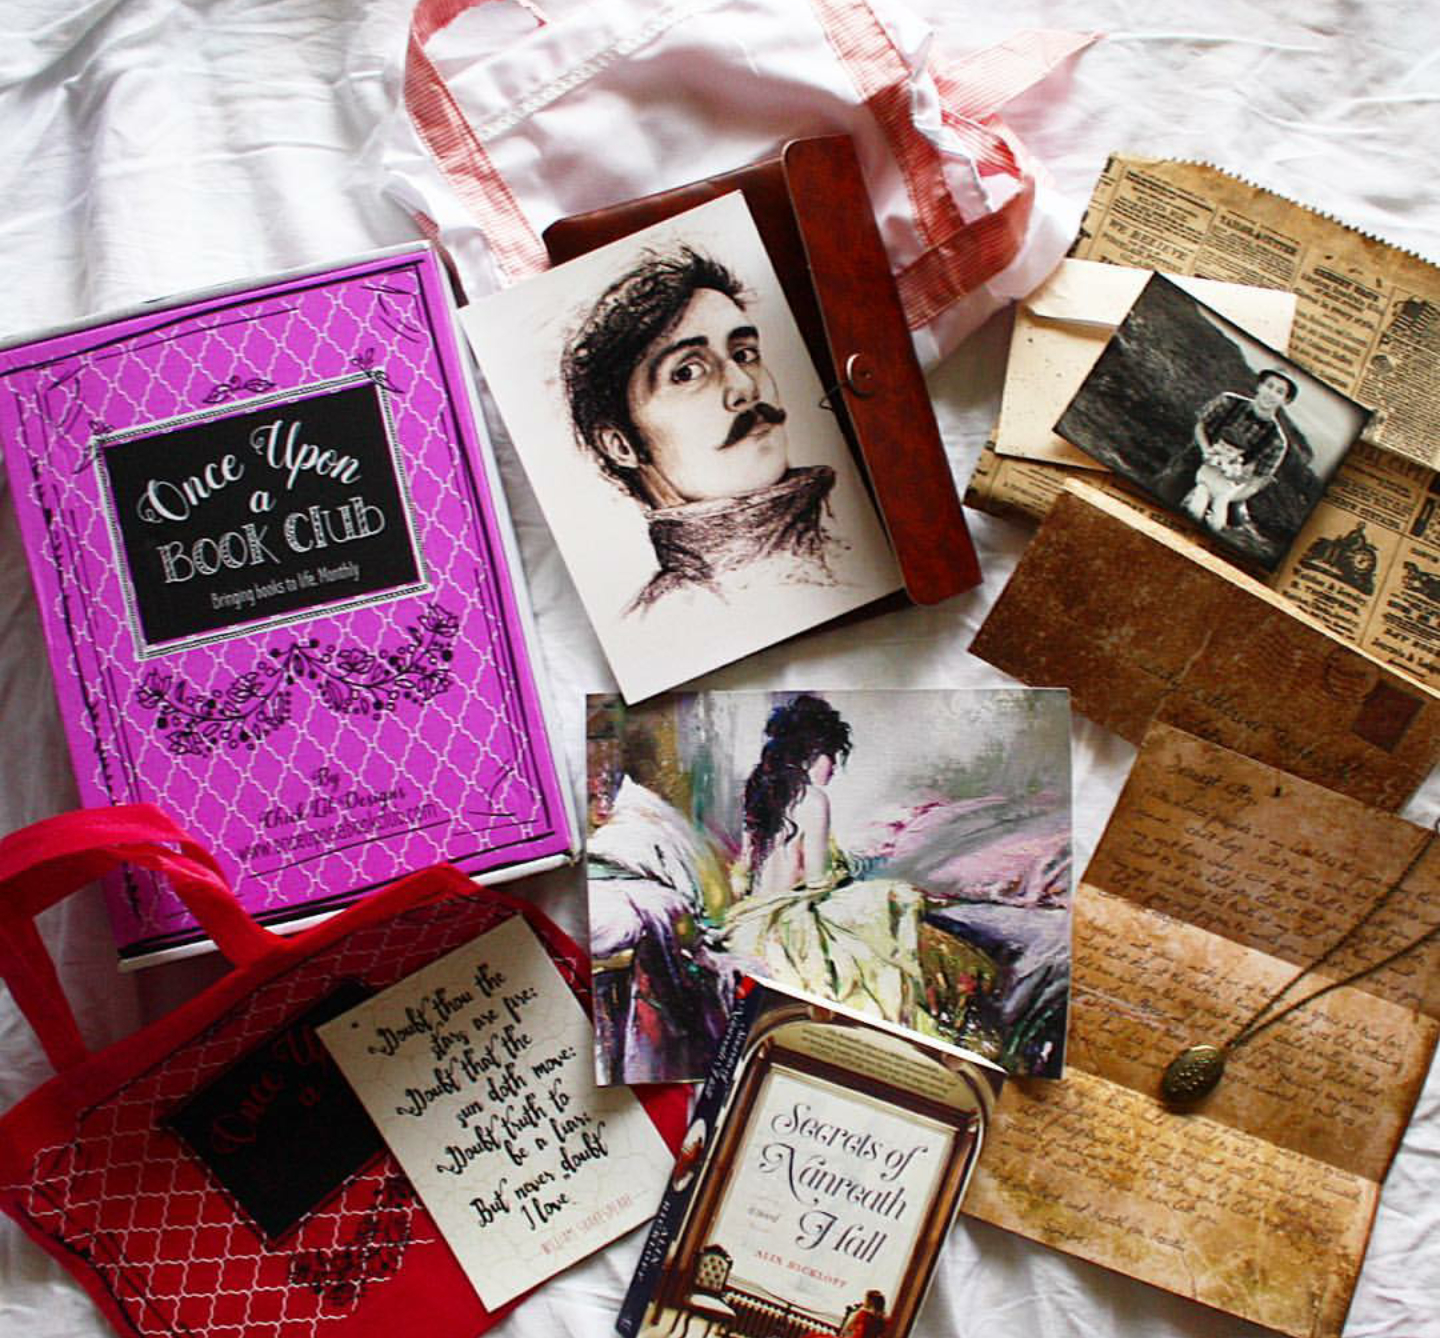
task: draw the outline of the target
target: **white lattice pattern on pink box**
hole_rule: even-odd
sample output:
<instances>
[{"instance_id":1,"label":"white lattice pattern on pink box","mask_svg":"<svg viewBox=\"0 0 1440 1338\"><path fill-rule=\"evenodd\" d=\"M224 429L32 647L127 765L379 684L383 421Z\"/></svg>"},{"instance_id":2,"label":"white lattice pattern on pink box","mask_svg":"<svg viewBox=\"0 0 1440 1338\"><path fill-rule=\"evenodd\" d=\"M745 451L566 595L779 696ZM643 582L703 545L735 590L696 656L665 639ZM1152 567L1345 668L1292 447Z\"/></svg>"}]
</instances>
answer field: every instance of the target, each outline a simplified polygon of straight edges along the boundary
<instances>
[{"instance_id":1,"label":"white lattice pattern on pink box","mask_svg":"<svg viewBox=\"0 0 1440 1338\"><path fill-rule=\"evenodd\" d=\"M403 872L448 858L476 872L566 853L571 841L510 585L511 573L476 439L440 272L426 251L169 309L12 350L0 365L10 396L0 413L82 795L89 804L151 799L213 845L251 914L278 919L299 906L330 907ZM390 421L397 472L427 589L399 596L382 588L358 600L260 621L159 650L138 643L130 582L98 455L159 425L201 421L217 430L262 406L313 405L320 393L369 386ZM113 898L122 940L159 942L191 923L181 906L146 883ZM322 774L337 778L329 794L316 792Z\"/></svg>"}]
</instances>

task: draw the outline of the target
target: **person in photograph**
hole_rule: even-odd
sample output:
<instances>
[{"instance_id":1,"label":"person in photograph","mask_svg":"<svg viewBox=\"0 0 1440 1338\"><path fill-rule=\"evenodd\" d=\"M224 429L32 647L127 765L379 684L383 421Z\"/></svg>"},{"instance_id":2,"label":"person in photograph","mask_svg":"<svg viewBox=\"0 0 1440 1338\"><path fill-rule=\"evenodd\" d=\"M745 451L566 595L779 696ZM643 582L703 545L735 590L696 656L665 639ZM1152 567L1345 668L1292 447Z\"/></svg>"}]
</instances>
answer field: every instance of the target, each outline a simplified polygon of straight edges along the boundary
<instances>
[{"instance_id":1,"label":"person in photograph","mask_svg":"<svg viewBox=\"0 0 1440 1338\"><path fill-rule=\"evenodd\" d=\"M1201 455L1191 487L1180 503L1186 514L1215 532L1253 528L1246 503L1274 482L1289 444L1278 411L1293 401L1299 389L1294 379L1275 369L1261 371L1253 398L1226 391L1214 397L1201 409L1195 424L1193 440Z\"/></svg>"},{"instance_id":2,"label":"person in photograph","mask_svg":"<svg viewBox=\"0 0 1440 1338\"><path fill-rule=\"evenodd\" d=\"M575 433L605 475L645 509L658 569L627 607L627 614L647 610L671 592L706 590L723 598L740 589L799 583L836 584L826 556L834 541L823 524L836 475L829 466L791 467L786 427L787 415L762 352L762 340L740 282L723 264L684 245L669 254L649 253L601 294L565 347L561 371Z\"/></svg>"},{"instance_id":3,"label":"person in photograph","mask_svg":"<svg viewBox=\"0 0 1440 1338\"><path fill-rule=\"evenodd\" d=\"M864 1300L849 1311L836 1334L836 1338L884 1338L888 1319L885 1310L885 1298L883 1293L875 1288L866 1292ZM830 1338L829 1332L814 1330L803 1333L802 1338Z\"/></svg>"},{"instance_id":4,"label":"person in photograph","mask_svg":"<svg viewBox=\"0 0 1440 1338\"><path fill-rule=\"evenodd\" d=\"M849 1317L841 1328L838 1338L884 1338L887 1321L884 1294L875 1288L866 1292L864 1302Z\"/></svg>"}]
</instances>

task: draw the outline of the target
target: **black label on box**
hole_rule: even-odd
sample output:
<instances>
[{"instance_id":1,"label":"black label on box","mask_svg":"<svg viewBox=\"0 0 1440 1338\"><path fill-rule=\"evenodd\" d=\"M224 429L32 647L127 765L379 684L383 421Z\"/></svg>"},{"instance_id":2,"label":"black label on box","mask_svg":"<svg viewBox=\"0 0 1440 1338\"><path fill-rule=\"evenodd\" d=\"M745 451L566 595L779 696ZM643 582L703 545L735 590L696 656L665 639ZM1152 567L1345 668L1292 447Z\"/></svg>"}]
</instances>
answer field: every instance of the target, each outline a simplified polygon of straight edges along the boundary
<instances>
[{"instance_id":1,"label":"black label on box","mask_svg":"<svg viewBox=\"0 0 1440 1338\"><path fill-rule=\"evenodd\" d=\"M384 1147L377 1130L317 1035L314 1028L372 996L372 989L349 979L193 1095L161 1123L182 1138L271 1241L286 1232Z\"/></svg>"},{"instance_id":2,"label":"black label on box","mask_svg":"<svg viewBox=\"0 0 1440 1338\"><path fill-rule=\"evenodd\" d=\"M142 654L227 628L270 621L319 605L360 600L386 590L412 591L422 585L403 479L398 472L379 387L364 377L358 382L300 399L275 400L223 418L211 411L100 442L113 510L110 523L131 578L127 600Z\"/></svg>"}]
</instances>

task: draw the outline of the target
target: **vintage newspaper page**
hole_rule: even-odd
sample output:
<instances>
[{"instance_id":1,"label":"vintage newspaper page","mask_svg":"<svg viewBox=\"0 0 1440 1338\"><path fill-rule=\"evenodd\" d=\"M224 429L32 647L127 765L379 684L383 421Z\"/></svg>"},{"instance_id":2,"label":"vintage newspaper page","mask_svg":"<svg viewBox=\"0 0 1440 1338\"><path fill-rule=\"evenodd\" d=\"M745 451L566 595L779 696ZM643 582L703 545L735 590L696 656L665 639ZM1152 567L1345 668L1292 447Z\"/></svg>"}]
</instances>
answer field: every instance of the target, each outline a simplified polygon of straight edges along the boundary
<instances>
[{"instance_id":1,"label":"vintage newspaper page","mask_svg":"<svg viewBox=\"0 0 1440 1338\"><path fill-rule=\"evenodd\" d=\"M1440 687L1440 475L1429 467L1386 453L1362 442L1353 447L1269 585L1320 620L1339 635L1432 687Z\"/></svg>"},{"instance_id":2,"label":"vintage newspaper page","mask_svg":"<svg viewBox=\"0 0 1440 1338\"><path fill-rule=\"evenodd\" d=\"M1305 207L1207 165L1115 155L1109 160L1093 195L1073 256L1294 291L1299 301L1289 355L1308 370L1375 411L1363 445L1353 450L1292 546L1290 558L1270 583L1275 590L1375 656L1428 684L1440 686L1440 524L1435 521L1440 435L1440 268ZM966 503L997 514L1041 515L1063 483L1055 466L999 457L987 446L967 492Z\"/></svg>"},{"instance_id":3,"label":"vintage newspaper page","mask_svg":"<svg viewBox=\"0 0 1440 1338\"><path fill-rule=\"evenodd\" d=\"M1337 637L1325 625L1241 572L1127 505L1081 483L1071 482L1028 547L969 649L1025 683L1069 687L1074 708L1137 745L1152 719L1161 720L1380 808L1399 810L1440 759L1440 696Z\"/></svg>"},{"instance_id":4,"label":"vintage newspaper page","mask_svg":"<svg viewBox=\"0 0 1440 1338\"><path fill-rule=\"evenodd\" d=\"M1418 1096L1440 1032L1440 938L1288 1015L1234 1052L1220 1086L1193 1111L1176 1113L1157 1098L1160 1075L1177 1052L1199 1041L1223 1042L1376 903L1381 907L1319 976L1299 981L1294 998L1374 963L1440 924L1440 846L1426 853L1399 891L1389 891L1428 836L1423 829L1164 725L1150 731L1077 897L1071 1061L1063 1084L1012 1083L1004 1093L965 1208L979 1218L1280 1331L1315 1338L1340 1334L1362 1260L1381 1184Z\"/></svg>"}]
</instances>

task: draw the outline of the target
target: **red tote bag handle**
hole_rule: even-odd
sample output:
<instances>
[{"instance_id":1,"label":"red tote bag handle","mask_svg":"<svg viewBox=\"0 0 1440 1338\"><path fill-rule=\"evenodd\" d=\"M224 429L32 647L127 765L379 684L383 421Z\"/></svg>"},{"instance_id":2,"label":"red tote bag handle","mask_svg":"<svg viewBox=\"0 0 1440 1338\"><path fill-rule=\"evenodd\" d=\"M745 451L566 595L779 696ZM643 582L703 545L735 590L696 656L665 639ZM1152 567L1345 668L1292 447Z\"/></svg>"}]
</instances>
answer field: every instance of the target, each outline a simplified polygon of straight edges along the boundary
<instances>
[{"instance_id":1,"label":"red tote bag handle","mask_svg":"<svg viewBox=\"0 0 1440 1338\"><path fill-rule=\"evenodd\" d=\"M911 70L882 20L863 0L810 0L808 21L819 21L832 52L853 85L880 138L901 175L921 250L894 279L910 330L920 329L997 277L1017 259L1029 238L1039 168L999 118L999 110L1097 39L1097 33L1025 30L990 48L929 66L946 132L965 150L988 193L996 178L1008 178L1015 188L998 207L967 217L948 184L944 154L913 121ZM468 211L507 285L549 268L542 239L427 50L430 39L466 12L499 0L416 0L411 17L403 76L403 99L412 125L453 192ZM608 57L567 71L571 87L577 87L610 63ZM544 29L549 23L541 0L511 0ZM814 135L833 133L841 127L827 119L791 133ZM416 220L433 241L440 229L422 214ZM656 179L638 195L682 183ZM613 196L588 202L586 209L623 202ZM516 45L525 38L512 34L503 41Z\"/></svg>"},{"instance_id":2,"label":"red tote bag handle","mask_svg":"<svg viewBox=\"0 0 1440 1338\"><path fill-rule=\"evenodd\" d=\"M50 958L35 925L36 916L77 889L125 863L163 874L226 958L237 966L256 959L279 945L279 938L255 922L235 899L214 857L156 806L143 803L69 812L35 823L0 840L0 973L58 1072L82 1062L88 1054Z\"/></svg>"}]
</instances>

